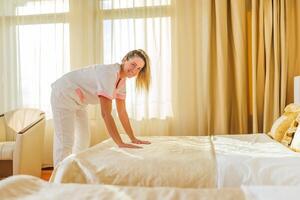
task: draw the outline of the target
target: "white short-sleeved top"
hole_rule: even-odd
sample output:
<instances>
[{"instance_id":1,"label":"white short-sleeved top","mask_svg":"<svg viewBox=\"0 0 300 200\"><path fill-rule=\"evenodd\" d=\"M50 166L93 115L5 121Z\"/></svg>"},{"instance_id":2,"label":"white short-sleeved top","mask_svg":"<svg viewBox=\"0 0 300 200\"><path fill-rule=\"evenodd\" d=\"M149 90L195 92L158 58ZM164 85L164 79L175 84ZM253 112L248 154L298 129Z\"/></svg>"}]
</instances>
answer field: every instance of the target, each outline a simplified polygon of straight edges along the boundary
<instances>
[{"instance_id":1,"label":"white short-sleeved top","mask_svg":"<svg viewBox=\"0 0 300 200\"><path fill-rule=\"evenodd\" d=\"M79 96L78 91L82 94L84 98L82 104L96 104L100 102L98 96L103 96L112 100L116 98L121 99L126 99L126 78L120 79L119 73L120 71L120 64L116 63L117 64L105 65L100 65L100 64L88 66L84 68L78 70L72 71L66 74L52 84L52 88L58 88L62 92L70 92L75 95Z\"/></svg>"}]
</instances>

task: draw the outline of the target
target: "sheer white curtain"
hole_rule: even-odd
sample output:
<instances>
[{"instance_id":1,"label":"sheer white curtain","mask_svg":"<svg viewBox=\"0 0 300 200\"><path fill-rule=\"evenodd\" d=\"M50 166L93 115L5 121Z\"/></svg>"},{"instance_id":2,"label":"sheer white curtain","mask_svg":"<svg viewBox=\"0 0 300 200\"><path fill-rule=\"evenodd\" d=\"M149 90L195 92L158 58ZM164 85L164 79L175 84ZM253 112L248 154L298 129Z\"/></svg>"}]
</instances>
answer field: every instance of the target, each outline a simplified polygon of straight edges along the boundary
<instances>
[{"instance_id":1,"label":"sheer white curtain","mask_svg":"<svg viewBox=\"0 0 300 200\"><path fill-rule=\"evenodd\" d=\"M4 112L17 107L32 107L39 108L47 112L47 116L51 115L50 100L49 102L51 89L50 84L56 79L64 73L70 70L69 46L69 24L65 17L69 11L69 2L66 0L0 0L0 58L1 81L0 86L1 90L0 95L0 112Z\"/></svg>"}]
</instances>

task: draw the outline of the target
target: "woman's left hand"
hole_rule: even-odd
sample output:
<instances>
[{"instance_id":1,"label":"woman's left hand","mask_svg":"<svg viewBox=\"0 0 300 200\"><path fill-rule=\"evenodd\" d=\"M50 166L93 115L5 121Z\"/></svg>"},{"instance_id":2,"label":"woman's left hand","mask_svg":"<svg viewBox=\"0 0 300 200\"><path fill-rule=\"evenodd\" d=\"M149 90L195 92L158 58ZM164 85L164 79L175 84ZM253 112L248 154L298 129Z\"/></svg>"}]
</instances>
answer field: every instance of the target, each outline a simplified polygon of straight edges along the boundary
<instances>
[{"instance_id":1,"label":"woman's left hand","mask_svg":"<svg viewBox=\"0 0 300 200\"><path fill-rule=\"evenodd\" d=\"M151 144L151 142L143 140L140 140L136 138L135 138L131 140L132 143L137 144Z\"/></svg>"}]
</instances>

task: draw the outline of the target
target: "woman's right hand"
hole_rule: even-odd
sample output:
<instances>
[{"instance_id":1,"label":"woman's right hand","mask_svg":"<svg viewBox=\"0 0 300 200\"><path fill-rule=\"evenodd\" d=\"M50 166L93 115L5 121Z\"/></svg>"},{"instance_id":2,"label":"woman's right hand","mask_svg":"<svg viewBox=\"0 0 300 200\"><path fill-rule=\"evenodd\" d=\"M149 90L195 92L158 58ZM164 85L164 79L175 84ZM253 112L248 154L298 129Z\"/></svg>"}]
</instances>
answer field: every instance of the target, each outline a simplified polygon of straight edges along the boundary
<instances>
[{"instance_id":1,"label":"woman's right hand","mask_svg":"<svg viewBox=\"0 0 300 200\"><path fill-rule=\"evenodd\" d=\"M141 148L143 147L132 144L122 143L118 145L120 148Z\"/></svg>"}]
</instances>

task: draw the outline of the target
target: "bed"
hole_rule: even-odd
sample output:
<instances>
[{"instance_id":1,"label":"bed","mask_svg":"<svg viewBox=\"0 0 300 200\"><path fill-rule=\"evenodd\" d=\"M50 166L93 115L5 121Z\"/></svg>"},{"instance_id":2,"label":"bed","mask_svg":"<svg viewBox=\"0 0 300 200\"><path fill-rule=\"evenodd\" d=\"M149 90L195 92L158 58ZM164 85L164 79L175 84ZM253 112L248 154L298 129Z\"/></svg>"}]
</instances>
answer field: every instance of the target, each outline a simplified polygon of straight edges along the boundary
<instances>
[{"instance_id":1,"label":"bed","mask_svg":"<svg viewBox=\"0 0 300 200\"><path fill-rule=\"evenodd\" d=\"M278 142L271 139L266 134L253 134L247 135L199 136L184 136L180 137L166 136L159 136L145 137L144 139L152 141L152 145L144 145L142 149L123 149L117 148L111 139L105 141L87 150L76 155L72 155L62 161L54 171L50 180L55 183L82 183L105 184L128 186L133 186L154 187L152 186L191 188L238 187L242 185L300 185L300 155L290 150ZM124 140L128 139L122 135Z\"/></svg>"},{"instance_id":2,"label":"bed","mask_svg":"<svg viewBox=\"0 0 300 200\"><path fill-rule=\"evenodd\" d=\"M141 199L139 200L149 199L153 200L160 199L168 200L169 199L174 199L183 200L187 199L191 200L195 199L200 200L229 200L233 199L238 200L263 200L267 199L278 200L284 199L295 200L299 198L300 188L299 186L292 186L288 187L284 186L243 186L239 188L224 188L220 189L212 188L193 189L189 188L156 187L127 187L110 185L92 184L59 184L46 182L36 177L24 175L16 175L0 181L0 199L62 199L78 199L82 200L91 199L109 199L113 200L118 199Z\"/></svg>"}]
</instances>

